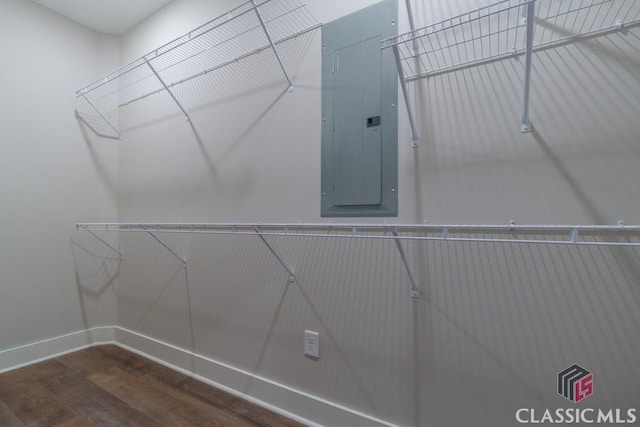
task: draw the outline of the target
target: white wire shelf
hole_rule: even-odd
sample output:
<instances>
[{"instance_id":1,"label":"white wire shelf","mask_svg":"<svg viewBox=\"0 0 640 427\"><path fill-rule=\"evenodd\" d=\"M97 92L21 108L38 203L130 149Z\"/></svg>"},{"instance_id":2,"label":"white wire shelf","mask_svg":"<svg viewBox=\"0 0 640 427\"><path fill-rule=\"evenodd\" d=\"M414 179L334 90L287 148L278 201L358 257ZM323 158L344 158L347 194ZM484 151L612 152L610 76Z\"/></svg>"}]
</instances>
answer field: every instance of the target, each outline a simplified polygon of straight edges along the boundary
<instances>
[{"instance_id":1,"label":"white wire shelf","mask_svg":"<svg viewBox=\"0 0 640 427\"><path fill-rule=\"evenodd\" d=\"M509 224L502 225L444 224L374 224L300 223L110 223L78 223L76 229L96 232L100 231L119 232L139 232L217 234L242 235L255 235L257 230L264 236L315 237L324 238L353 238L370 239L484 242L501 243L524 243L614 246L631 246L640 247L640 225L531 225Z\"/></svg>"},{"instance_id":2,"label":"white wire shelf","mask_svg":"<svg viewBox=\"0 0 640 427\"><path fill-rule=\"evenodd\" d=\"M419 280L413 273L413 269L407 258L403 241L427 241L520 244L569 245L623 247L633 247L640 248L640 225L627 226L621 223L617 226L577 225L519 225L512 223L508 225L440 225L418 224L344 224L322 223L196 223L189 224L176 223L78 223L76 229L86 231L123 258L123 254L96 233L103 231L116 232L138 232L150 235L186 267L188 262L157 235L162 233L214 235L257 236L287 272L289 282L295 282L297 279L294 271L267 239L271 237L351 239L365 239L390 240L394 242L411 286L411 297L419 298Z\"/></svg>"},{"instance_id":3,"label":"white wire shelf","mask_svg":"<svg viewBox=\"0 0 640 427\"><path fill-rule=\"evenodd\" d=\"M524 11L528 3L535 3L535 29L533 43L534 50L574 41L601 33L620 30L640 23L640 2L633 0L505 0L382 41L382 48L399 47L403 70L407 81L414 80L490 61L524 54L526 38L526 15Z\"/></svg>"},{"instance_id":4,"label":"white wire shelf","mask_svg":"<svg viewBox=\"0 0 640 427\"><path fill-rule=\"evenodd\" d=\"M84 97L115 136L120 137L117 122L119 109L156 94L167 92L189 120L189 115L173 92L174 87L202 77L261 52L271 50L276 57L290 90L293 90L293 83L278 53L279 45L315 29L320 25L300 0L250 0L199 27L129 63L76 91L76 97Z\"/></svg>"},{"instance_id":5,"label":"white wire shelf","mask_svg":"<svg viewBox=\"0 0 640 427\"><path fill-rule=\"evenodd\" d=\"M381 49L393 48L409 115L412 133L412 146L418 147L418 138L406 87L407 82L507 58L513 58L526 55L524 110L521 132L529 132L531 128L529 117L529 97L531 58L533 52L629 28L640 24L640 2L635 0L504 0L382 41ZM406 2L410 17L412 16L410 3Z\"/></svg>"}]
</instances>

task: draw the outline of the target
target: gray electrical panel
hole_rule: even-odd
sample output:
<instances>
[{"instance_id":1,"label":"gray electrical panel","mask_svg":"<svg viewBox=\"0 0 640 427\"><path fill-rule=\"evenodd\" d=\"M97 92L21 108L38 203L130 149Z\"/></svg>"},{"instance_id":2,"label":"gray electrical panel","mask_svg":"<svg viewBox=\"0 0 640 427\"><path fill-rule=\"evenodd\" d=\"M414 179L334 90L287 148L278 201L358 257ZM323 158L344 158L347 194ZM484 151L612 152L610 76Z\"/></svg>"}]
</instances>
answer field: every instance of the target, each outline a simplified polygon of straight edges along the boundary
<instances>
[{"instance_id":1,"label":"gray electrical panel","mask_svg":"<svg viewBox=\"0 0 640 427\"><path fill-rule=\"evenodd\" d=\"M391 49L380 50L381 40L396 35L397 0L386 0L322 26L322 142L321 189L322 193L321 212L322 217L357 216L397 216L397 74Z\"/></svg>"}]
</instances>

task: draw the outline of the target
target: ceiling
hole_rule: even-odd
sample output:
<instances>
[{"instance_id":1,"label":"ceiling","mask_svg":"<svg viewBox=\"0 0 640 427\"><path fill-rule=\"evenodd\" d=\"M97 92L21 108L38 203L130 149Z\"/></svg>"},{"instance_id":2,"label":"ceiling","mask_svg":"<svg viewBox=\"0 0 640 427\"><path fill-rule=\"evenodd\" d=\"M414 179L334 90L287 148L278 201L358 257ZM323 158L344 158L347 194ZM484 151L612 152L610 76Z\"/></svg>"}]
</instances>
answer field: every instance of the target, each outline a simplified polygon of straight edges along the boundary
<instances>
[{"instance_id":1,"label":"ceiling","mask_svg":"<svg viewBox=\"0 0 640 427\"><path fill-rule=\"evenodd\" d=\"M119 35L124 33L173 0L32 0L37 3L101 33Z\"/></svg>"}]
</instances>

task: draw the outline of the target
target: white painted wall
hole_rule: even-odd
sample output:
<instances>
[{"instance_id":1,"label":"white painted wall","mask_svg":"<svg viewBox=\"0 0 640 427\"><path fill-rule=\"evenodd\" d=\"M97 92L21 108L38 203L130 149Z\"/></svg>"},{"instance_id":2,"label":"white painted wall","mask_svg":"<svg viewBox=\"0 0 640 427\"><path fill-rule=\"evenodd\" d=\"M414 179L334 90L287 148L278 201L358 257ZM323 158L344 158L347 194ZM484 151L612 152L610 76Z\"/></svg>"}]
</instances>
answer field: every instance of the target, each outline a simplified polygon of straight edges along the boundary
<instances>
[{"instance_id":1,"label":"white painted wall","mask_svg":"<svg viewBox=\"0 0 640 427\"><path fill-rule=\"evenodd\" d=\"M120 276L118 325L378 418L403 425L512 425L517 407L567 407L555 391L556 372L576 362L594 371L597 391L590 401L591 406L624 407L636 404L640 369L634 361L639 350L640 265L637 251L535 246L424 243L407 245L423 293L419 300L410 299L408 279L391 242L274 238L272 243L297 273L298 283L287 284L287 274L256 237L166 236L168 244L189 260L187 269L149 237L127 234L120 238L128 257ZM399 217L390 221L446 223L547 223L611 224L640 222L640 168L640 118L639 31L636 27L624 35L616 34L536 54L534 60L532 102L533 134L521 135L522 62L508 60L421 81L411 87L422 142L419 150L409 148L409 129L401 98L399 148ZM120 152L120 215L122 221L211 221L320 222L320 31L311 38L282 48L292 68L297 91L287 95L283 78L258 60L200 85L178 88L175 93L192 113L192 130L166 96L145 100L121 115L126 137ZM122 39L123 60L129 60L223 12L236 2L176 1ZM489 3L473 1L430 1L417 4L416 22L425 24ZM374 2L308 1L309 9L324 23ZM316 362L302 356L303 329L320 330L323 356ZM330 426L341 423L327 415L280 402L279 406ZM241 392L263 398L254 381L234 385ZM400 2L400 29L407 29L404 2Z\"/></svg>"},{"instance_id":2,"label":"white painted wall","mask_svg":"<svg viewBox=\"0 0 640 427\"><path fill-rule=\"evenodd\" d=\"M102 258L110 252L75 230L75 223L88 218L115 220L117 213L117 145L98 140L78 123L75 114L74 90L115 66L119 60L118 39L101 36L27 0L0 0L0 50L2 54L0 112L0 269L0 351L101 325L113 325L115 318L115 281L109 282L117 272L117 262Z\"/></svg>"},{"instance_id":3,"label":"white painted wall","mask_svg":"<svg viewBox=\"0 0 640 427\"><path fill-rule=\"evenodd\" d=\"M407 244L407 252L423 292L419 300L410 299L408 279L391 242L273 238L272 243L295 271L299 281L288 285L286 273L256 237L166 236L166 243L188 259L187 269L147 235L122 234L119 243L126 256L118 274L117 325L373 417L403 425L512 425L517 407L568 407L555 391L555 372L577 362L594 372L597 392L588 401L592 407L624 407L637 405L640 306L639 252L630 250L452 243ZM272 58L265 54L234 67L201 84L181 86L176 93L191 112L193 129L187 124L169 98L160 94L121 110L122 144L101 140L79 131L68 94L104 72L98 36L23 1L2 0L2 49L27 68L0 68L0 82L17 81L2 92L2 140L9 148L0 153L1 218L10 226L1 228L3 278L0 326L0 349L113 320L112 287L102 279L118 262L102 262L83 250L74 250L80 279L74 279L74 263L69 246L83 238L72 229L76 221L111 221L117 205L120 221L320 221L320 32L281 47L297 88L289 95ZM639 196L640 121L639 29L537 54L534 59L532 117L536 133L520 135L522 64L508 60L426 80L411 88L423 144L419 150L410 150L407 121L400 101L399 171L400 222L467 223L617 223L640 223ZM123 64L229 9L236 1L177 0L122 38L120 59ZM246 376L233 381L211 375L212 379L320 423L339 426L346 419L264 391L263 383ZM488 2L435 0L418 4L415 21L426 24ZM309 8L321 23L366 6L374 1L308 0ZM319 330L322 342L320 361L302 356L303 329ZM8 41L26 21L36 28L16 43ZM89 238L80 244L103 256L110 252ZM162 347L147 347L149 354L169 360ZM400 2L400 30L406 29L404 2ZM97 295L89 310L83 310L90 295ZM91 294L78 287L103 291Z\"/></svg>"}]
</instances>

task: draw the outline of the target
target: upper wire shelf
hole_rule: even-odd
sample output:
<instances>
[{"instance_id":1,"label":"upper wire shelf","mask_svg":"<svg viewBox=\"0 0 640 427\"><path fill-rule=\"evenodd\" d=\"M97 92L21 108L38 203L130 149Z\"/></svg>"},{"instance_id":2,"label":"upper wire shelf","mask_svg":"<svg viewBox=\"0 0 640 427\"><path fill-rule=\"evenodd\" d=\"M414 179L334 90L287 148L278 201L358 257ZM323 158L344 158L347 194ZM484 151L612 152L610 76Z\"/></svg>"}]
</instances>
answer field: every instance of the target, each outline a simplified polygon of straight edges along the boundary
<instances>
[{"instance_id":1,"label":"upper wire shelf","mask_svg":"<svg viewBox=\"0 0 640 427\"><path fill-rule=\"evenodd\" d=\"M524 56L524 82L523 111L520 132L526 133L531 131L530 106L532 52L616 31L640 24L640 1L632 0L503 0L475 10L418 29L414 28L410 0L406 0L411 31L382 41L381 49L392 48L407 110L411 132L411 147L419 147L419 137L408 93L407 82L510 57Z\"/></svg>"},{"instance_id":2,"label":"upper wire shelf","mask_svg":"<svg viewBox=\"0 0 640 427\"><path fill-rule=\"evenodd\" d=\"M120 136L117 127L117 111L121 108L155 94L167 91L188 119L188 114L171 89L176 86L203 76L266 50L273 51L291 91L293 84L279 55L277 46L321 26L300 0L250 0L174 40L142 56L76 91L76 96L85 98L111 130Z\"/></svg>"},{"instance_id":3,"label":"upper wire shelf","mask_svg":"<svg viewBox=\"0 0 640 427\"><path fill-rule=\"evenodd\" d=\"M528 4L535 4L535 31L533 35L532 46L534 51L606 32L619 30L640 23L640 2L632 0L505 0L384 40L382 44L382 49L397 46L405 77L409 81L495 60L525 54L527 31L526 8Z\"/></svg>"}]
</instances>

